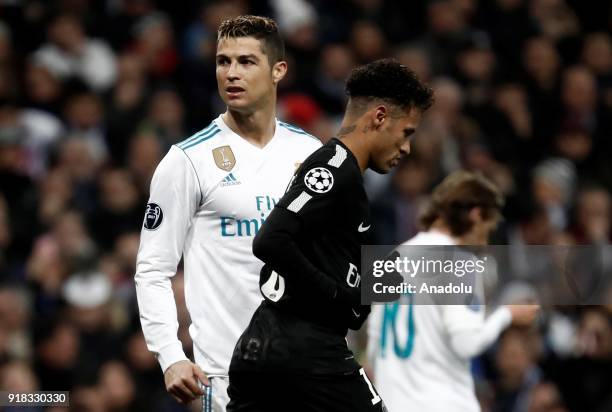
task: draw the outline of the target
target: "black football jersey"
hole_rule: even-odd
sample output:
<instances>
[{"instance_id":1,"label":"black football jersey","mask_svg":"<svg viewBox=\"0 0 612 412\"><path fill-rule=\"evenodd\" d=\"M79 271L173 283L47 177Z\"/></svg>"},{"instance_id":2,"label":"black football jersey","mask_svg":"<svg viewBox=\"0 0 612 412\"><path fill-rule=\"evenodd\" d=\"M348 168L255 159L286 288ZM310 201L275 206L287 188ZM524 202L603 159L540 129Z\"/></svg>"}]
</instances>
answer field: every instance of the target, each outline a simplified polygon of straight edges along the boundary
<instances>
[{"instance_id":1,"label":"black football jersey","mask_svg":"<svg viewBox=\"0 0 612 412\"><path fill-rule=\"evenodd\" d=\"M363 177L356 158L340 140L333 139L309 156L297 170L283 197L275 207L287 211L285 215L299 219L299 230L292 238L303 257L321 273L331 279L336 284L346 288L359 288L361 279L359 271L362 244L367 244L369 239L370 217L368 198L363 185ZM281 270L267 263L261 271L260 286L262 294L267 301L281 309L290 311L305 319L346 330L351 319L360 316L355 308L343 307L324 296L319 296L310 288L305 288L303 283L294 281L296 273L304 269L298 261L293 265L284 265Z\"/></svg>"}]
</instances>

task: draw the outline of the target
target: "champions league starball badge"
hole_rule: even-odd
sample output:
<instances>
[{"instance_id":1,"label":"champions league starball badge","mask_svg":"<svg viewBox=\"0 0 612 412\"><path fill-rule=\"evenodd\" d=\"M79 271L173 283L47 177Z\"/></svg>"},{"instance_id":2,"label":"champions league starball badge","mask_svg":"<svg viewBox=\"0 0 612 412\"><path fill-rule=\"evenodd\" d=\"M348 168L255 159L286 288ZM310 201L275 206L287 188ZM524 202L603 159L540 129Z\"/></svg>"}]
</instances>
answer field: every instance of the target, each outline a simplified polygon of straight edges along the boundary
<instances>
[{"instance_id":1,"label":"champions league starball badge","mask_svg":"<svg viewBox=\"0 0 612 412\"><path fill-rule=\"evenodd\" d=\"M333 186L334 181L332 173L328 169L321 167L314 167L307 172L304 178L304 182L308 189L316 193L325 193L329 191Z\"/></svg>"}]
</instances>

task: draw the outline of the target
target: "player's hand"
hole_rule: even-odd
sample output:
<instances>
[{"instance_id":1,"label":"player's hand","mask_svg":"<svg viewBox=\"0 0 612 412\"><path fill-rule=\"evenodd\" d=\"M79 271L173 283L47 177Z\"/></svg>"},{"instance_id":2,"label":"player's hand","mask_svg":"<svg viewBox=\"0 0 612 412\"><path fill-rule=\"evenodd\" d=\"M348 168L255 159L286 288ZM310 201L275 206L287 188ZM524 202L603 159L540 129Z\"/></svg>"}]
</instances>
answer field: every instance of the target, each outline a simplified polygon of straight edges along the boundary
<instances>
[{"instance_id":1,"label":"player's hand","mask_svg":"<svg viewBox=\"0 0 612 412\"><path fill-rule=\"evenodd\" d=\"M537 314L539 313L540 307L539 305L528 305L509 305L507 306L511 313L512 317L512 321L513 325L518 326L528 326L532 324L536 318Z\"/></svg>"},{"instance_id":2,"label":"player's hand","mask_svg":"<svg viewBox=\"0 0 612 412\"><path fill-rule=\"evenodd\" d=\"M183 360L173 364L167 368L164 374L164 379L167 391L172 395L175 400L182 404L188 404L198 397L204 395L200 387L200 382L205 385L210 384L208 379L200 367L194 363L188 360Z\"/></svg>"}]
</instances>

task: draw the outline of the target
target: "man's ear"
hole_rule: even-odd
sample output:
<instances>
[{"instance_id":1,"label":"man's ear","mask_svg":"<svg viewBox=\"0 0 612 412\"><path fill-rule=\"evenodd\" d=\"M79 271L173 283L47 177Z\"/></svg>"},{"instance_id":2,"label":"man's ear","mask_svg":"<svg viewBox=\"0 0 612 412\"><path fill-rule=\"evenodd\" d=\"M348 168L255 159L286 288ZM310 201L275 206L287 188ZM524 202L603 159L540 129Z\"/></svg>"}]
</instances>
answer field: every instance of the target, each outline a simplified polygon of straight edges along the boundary
<instances>
[{"instance_id":1,"label":"man's ear","mask_svg":"<svg viewBox=\"0 0 612 412\"><path fill-rule=\"evenodd\" d=\"M389 113L389 108L384 105L379 105L374 108L372 118L372 124L373 128L377 129L383 125L384 123L388 121Z\"/></svg>"},{"instance_id":2,"label":"man's ear","mask_svg":"<svg viewBox=\"0 0 612 412\"><path fill-rule=\"evenodd\" d=\"M285 61L280 61L275 63L272 67L272 74L273 82L275 85L283 79L287 72L287 62Z\"/></svg>"}]
</instances>

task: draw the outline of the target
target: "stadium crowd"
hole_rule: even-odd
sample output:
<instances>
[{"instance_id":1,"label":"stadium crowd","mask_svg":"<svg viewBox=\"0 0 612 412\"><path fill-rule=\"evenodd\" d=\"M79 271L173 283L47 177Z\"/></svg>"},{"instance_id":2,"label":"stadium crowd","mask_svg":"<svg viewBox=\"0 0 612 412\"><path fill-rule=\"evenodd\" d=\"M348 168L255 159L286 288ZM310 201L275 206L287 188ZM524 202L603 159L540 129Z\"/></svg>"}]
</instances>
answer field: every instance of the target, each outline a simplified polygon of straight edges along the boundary
<instances>
[{"instance_id":1,"label":"stadium crowd","mask_svg":"<svg viewBox=\"0 0 612 412\"><path fill-rule=\"evenodd\" d=\"M171 2L148 0L0 0L0 390L71 390L71 411L185 411L166 394L158 361L147 351L140 327L133 280L140 231L152 172L169 147L200 129L225 109L217 94L214 53L217 27L224 18L248 13L274 16L282 29L288 52L289 73L279 88L279 117L327 141L336 131L345 103L344 81L354 65L394 55L434 88L436 101L419 130L410 154L391 176L367 175L376 244L397 244L415 235L417 218L431 188L450 172L462 168L481 172L495 182L507 196L505 219L493 243L513 245L519 250L528 245L608 245L611 239L612 141L612 6L609 2L569 0L439 0L408 1L378 0L244 0ZM477 390L484 411L517 412L612 411L612 291L607 306L569 306L546 309L536 329L508 329L494 348L474 362ZM174 280L181 327L179 332L187 354L192 351L180 271Z\"/></svg>"}]
</instances>

